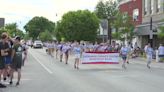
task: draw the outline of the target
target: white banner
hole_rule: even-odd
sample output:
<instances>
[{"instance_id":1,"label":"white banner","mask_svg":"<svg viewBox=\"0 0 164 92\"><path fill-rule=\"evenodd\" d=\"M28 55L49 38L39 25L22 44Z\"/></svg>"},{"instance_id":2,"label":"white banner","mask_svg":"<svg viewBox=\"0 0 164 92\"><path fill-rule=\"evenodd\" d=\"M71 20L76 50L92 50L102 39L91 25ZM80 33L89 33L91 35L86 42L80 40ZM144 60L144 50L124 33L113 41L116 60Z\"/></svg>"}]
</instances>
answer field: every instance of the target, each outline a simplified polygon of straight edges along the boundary
<instances>
[{"instance_id":1,"label":"white banner","mask_svg":"<svg viewBox=\"0 0 164 92\"><path fill-rule=\"evenodd\" d=\"M119 62L119 53L115 53L105 52L89 52L85 53L85 51L82 55L82 56L81 60L82 64L118 64Z\"/></svg>"}]
</instances>

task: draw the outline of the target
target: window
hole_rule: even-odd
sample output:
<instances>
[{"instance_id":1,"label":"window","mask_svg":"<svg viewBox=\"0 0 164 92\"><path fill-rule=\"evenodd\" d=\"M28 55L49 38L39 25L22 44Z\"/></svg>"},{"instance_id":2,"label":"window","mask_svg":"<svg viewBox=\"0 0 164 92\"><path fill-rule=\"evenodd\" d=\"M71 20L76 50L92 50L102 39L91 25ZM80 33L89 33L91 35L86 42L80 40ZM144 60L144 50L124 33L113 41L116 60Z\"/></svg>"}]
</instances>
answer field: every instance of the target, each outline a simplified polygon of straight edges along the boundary
<instances>
[{"instance_id":1,"label":"window","mask_svg":"<svg viewBox=\"0 0 164 92\"><path fill-rule=\"evenodd\" d=\"M144 0L144 15L147 15L148 9L148 0Z\"/></svg>"},{"instance_id":2,"label":"window","mask_svg":"<svg viewBox=\"0 0 164 92\"><path fill-rule=\"evenodd\" d=\"M152 14L154 9L154 5L152 4L154 4L154 0L150 0L150 14Z\"/></svg>"},{"instance_id":3,"label":"window","mask_svg":"<svg viewBox=\"0 0 164 92\"><path fill-rule=\"evenodd\" d=\"M159 12L161 7L161 1L159 0L157 0L157 6L156 4L157 8L156 12Z\"/></svg>"},{"instance_id":4,"label":"window","mask_svg":"<svg viewBox=\"0 0 164 92\"><path fill-rule=\"evenodd\" d=\"M134 9L133 12L133 21L138 21L139 15L139 9Z\"/></svg>"}]
</instances>

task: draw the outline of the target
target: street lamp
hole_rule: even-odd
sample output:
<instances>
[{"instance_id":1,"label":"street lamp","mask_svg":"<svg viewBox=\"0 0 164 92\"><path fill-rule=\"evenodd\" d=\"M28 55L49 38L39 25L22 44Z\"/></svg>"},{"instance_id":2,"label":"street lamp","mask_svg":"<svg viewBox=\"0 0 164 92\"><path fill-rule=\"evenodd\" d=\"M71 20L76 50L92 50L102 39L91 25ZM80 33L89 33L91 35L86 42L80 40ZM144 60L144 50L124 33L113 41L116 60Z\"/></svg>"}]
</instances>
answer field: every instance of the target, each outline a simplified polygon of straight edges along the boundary
<instances>
[{"instance_id":1,"label":"street lamp","mask_svg":"<svg viewBox=\"0 0 164 92\"><path fill-rule=\"evenodd\" d=\"M153 23L152 17L150 17L150 36L149 34L150 38L149 36L151 46L153 47L154 43L153 45L153 33L156 32L157 32L157 27L154 25L153 25L152 21ZM154 26L154 30L153 28Z\"/></svg>"},{"instance_id":2,"label":"street lamp","mask_svg":"<svg viewBox=\"0 0 164 92\"><path fill-rule=\"evenodd\" d=\"M105 30L108 30L108 20L104 19L101 20L101 26L103 30L102 32L103 32L103 42L105 42L105 39L106 37L105 36L106 34L104 33ZM108 35L108 34L107 34ZM108 38L107 39L108 39Z\"/></svg>"},{"instance_id":3,"label":"street lamp","mask_svg":"<svg viewBox=\"0 0 164 92\"><path fill-rule=\"evenodd\" d=\"M115 19L115 17L113 16L109 17L108 18L108 34L109 44L111 44L112 36L112 29L109 21L111 21Z\"/></svg>"}]
</instances>

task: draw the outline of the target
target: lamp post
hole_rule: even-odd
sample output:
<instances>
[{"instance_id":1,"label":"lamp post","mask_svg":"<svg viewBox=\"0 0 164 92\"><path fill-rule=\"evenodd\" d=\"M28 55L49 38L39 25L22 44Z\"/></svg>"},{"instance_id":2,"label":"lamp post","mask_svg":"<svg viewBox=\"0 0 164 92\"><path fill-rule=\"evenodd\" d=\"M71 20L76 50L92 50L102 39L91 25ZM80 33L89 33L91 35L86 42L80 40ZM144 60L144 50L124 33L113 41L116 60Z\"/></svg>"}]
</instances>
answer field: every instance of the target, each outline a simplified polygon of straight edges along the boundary
<instances>
[{"instance_id":1,"label":"lamp post","mask_svg":"<svg viewBox=\"0 0 164 92\"><path fill-rule=\"evenodd\" d=\"M108 18L108 28L107 35L108 33L107 37L108 35L109 44L111 44L112 38L112 29L110 23L112 22L109 22L110 21L112 21L116 18L113 16L109 18L108 16Z\"/></svg>"},{"instance_id":2,"label":"lamp post","mask_svg":"<svg viewBox=\"0 0 164 92\"><path fill-rule=\"evenodd\" d=\"M102 19L101 22L101 24L103 36L102 39L103 37L103 41L104 43L106 39L105 34L106 36L105 31L106 30L108 30L108 20L104 19ZM108 34L107 33L107 35L108 35Z\"/></svg>"},{"instance_id":3,"label":"lamp post","mask_svg":"<svg viewBox=\"0 0 164 92\"><path fill-rule=\"evenodd\" d=\"M153 37L152 24L152 17L150 17L150 31L149 38L149 42L151 45L152 47L153 45Z\"/></svg>"}]
</instances>

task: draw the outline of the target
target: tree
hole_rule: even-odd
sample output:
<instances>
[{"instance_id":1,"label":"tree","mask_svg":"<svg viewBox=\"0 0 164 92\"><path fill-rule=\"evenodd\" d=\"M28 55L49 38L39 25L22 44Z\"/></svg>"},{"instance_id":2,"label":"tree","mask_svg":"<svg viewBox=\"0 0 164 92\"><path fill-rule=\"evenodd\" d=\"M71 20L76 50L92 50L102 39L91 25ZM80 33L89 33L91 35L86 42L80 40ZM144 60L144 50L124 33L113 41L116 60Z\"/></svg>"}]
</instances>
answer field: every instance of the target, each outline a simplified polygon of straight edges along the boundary
<instances>
[{"instance_id":1,"label":"tree","mask_svg":"<svg viewBox=\"0 0 164 92\"><path fill-rule=\"evenodd\" d=\"M24 36L23 40L24 39L26 41L31 39L28 33L25 33Z\"/></svg>"},{"instance_id":2,"label":"tree","mask_svg":"<svg viewBox=\"0 0 164 92\"><path fill-rule=\"evenodd\" d=\"M54 33L57 40L60 41L62 40L62 34L60 30L62 30L62 27L60 22L59 20L56 24L55 31L55 33Z\"/></svg>"},{"instance_id":3,"label":"tree","mask_svg":"<svg viewBox=\"0 0 164 92\"><path fill-rule=\"evenodd\" d=\"M90 12L91 11L85 10L80 10L76 11L71 11L63 15L62 20L59 22L58 23L56 29L56 36L58 40L60 36L60 41L61 39L61 38L65 38L65 40L71 41L76 40L80 41L81 40L91 41L95 41L97 36L97 30L99 27L99 20L95 14Z\"/></svg>"},{"instance_id":4,"label":"tree","mask_svg":"<svg viewBox=\"0 0 164 92\"><path fill-rule=\"evenodd\" d=\"M160 32L158 34L159 38L164 38L164 26L162 26L158 29L160 29Z\"/></svg>"},{"instance_id":5,"label":"tree","mask_svg":"<svg viewBox=\"0 0 164 92\"><path fill-rule=\"evenodd\" d=\"M124 13L118 12L116 15L117 18L115 19L112 25L116 30L115 33L112 33L114 39L118 40L122 40L122 41L126 40L131 41L134 35L133 29L134 31L134 26L131 21L131 17Z\"/></svg>"},{"instance_id":6,"label":"tree","mask_svg":"<svg viewBox=\"0 0 164 92\"><path fill-rule=\"evenodd\" d=\"M45 32L41 32L39 35L39 38L43 41L51 41L52 40L52 36L50 32L47 30Z\"/></svg>"},{"instance_id":7,"label":"tree","mask_svg":"<svg viewBox=\"0 0 164 92\"><path fill-rule=\"evenodd\" d=\"M23 30L22 32L20 29L19 30L16 23L10 23L8 24L7 24L3 27L0 29L0 33L5 32L7 32L11 37L20 36L22 39L24 36Z\"/></svg>"},{"instance_id":8,"label":"tree","mask_svg":"<svg viewBox=\"0 0 164 92\"><path fill-rule=\"evenodd\" d=\"M29 37L30 35L33 39L37 39L38 38L40 33L45 32L47 29L49 32L53 32L55 27L55 23L54 23L51 21L50 21L47 19L43 17L39 17L37 16L33 18L24 26L24 29L27 30L25 31L29 33Z\"/></svg>"},{"instance_id":9,"label":"tree","mask_svg":"<svg viewBox=\"0 0 164 92\"><path fill-rule=\"evenodd\" d=\"M104 1L102 0L100 0L96 6L95 13L98 17L98 18L103 19L107 19L108 21L108 38L109 36L108 40L109 38L110 42L111 43L112 36L111 38L112 35L111 34L111 25L115 19L115 17L113 17L117 14L118 10L117 7L117 3L112 1L112 0L102 2Z\"/></svg>"}]
</instances>

